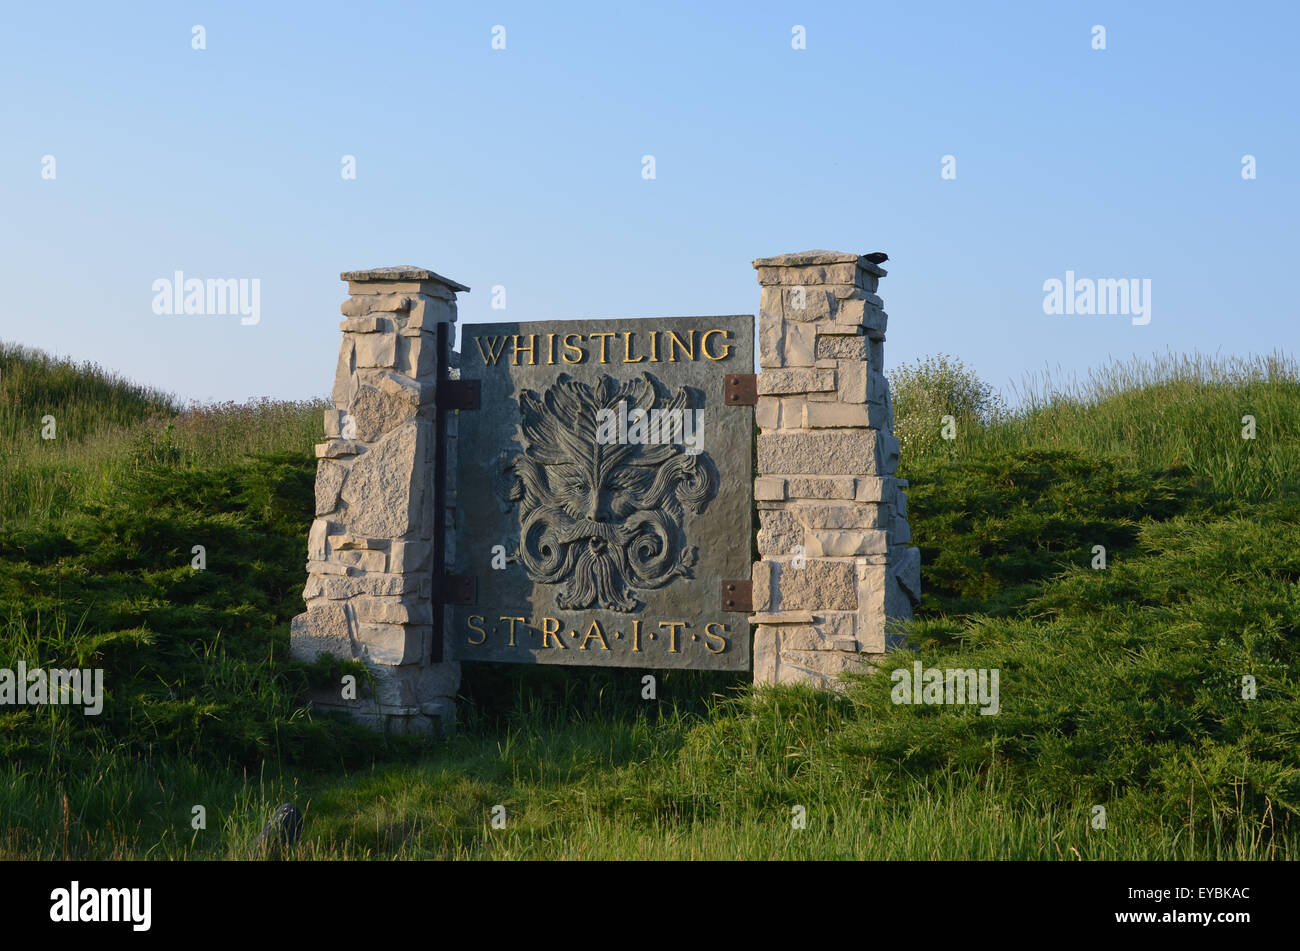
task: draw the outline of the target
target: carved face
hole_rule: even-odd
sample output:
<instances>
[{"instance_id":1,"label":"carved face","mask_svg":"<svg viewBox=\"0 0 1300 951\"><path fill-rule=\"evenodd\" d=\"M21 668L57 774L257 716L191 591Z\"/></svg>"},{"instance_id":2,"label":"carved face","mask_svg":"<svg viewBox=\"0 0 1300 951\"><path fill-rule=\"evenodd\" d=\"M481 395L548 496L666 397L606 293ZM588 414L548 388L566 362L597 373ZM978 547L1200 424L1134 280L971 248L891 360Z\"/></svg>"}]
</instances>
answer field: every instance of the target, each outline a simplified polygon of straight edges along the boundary
<instances>
[{"instance_id":1,"label":"carved face","mask_svg":"<svg viewBox=\"0 0 1300 951\"><path fill-rule=\"evenodd\" d=\"M508 501L519 504L520 540L515 555L535 583L566 585L556 602L562 609L577 610L598 607L627 613L639 607L634 589L659 589L678 577L689 577L698 549L686 544L685 515L701 513L718 492L718 475L712 460L706 454L688 454L681 442L652 443L610 440L600 425L611 413L659 410L688 411L696 409L685 387L668 399L653 376L645 373L621 384L606 374L593 386L562 376L541 395L525 390L520 397L522 451L512 457L505 468Z\"/></svg>"}]
</instances>

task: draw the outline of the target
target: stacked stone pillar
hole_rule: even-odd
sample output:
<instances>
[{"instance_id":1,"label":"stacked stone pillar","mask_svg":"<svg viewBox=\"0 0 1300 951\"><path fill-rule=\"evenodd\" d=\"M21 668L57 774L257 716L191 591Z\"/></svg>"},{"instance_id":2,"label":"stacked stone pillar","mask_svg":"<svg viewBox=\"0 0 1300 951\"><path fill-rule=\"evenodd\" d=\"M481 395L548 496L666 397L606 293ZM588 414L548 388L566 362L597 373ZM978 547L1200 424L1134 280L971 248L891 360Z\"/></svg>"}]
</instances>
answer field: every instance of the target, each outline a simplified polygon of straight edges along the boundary
<instances>
[{"instance_id":1,"label":"stacked stone pillar","mask_svg":"<svg viewBox=\"0 0 1300 951\"><path fill-rule=\"evenodd\" d=\"M446 567L434 564L434 505L434 467L438 448L439 332L449 343L456 318L456 293L469 288L422 268L399 267L342 273L350 295L342 305L342 339L333 394L334 409L325 411L326 442L316 447L315 519L309 534L305 611L291 622L291 655L313 661L322 653L366 664L371 682L359 684L355 699L345 695L344 685L316 692L310 699L317 709L342 710L374 729L392 732L444 731L454 720L454 698L460 682L459 663L442 661L434 643L444 635L446 617L435 616L434 586ZM454 428L444 424L444 439L454 435ZM442 448L452 460L453 441Z\"/></svg>"},{"instance_id":2,"label":"stacked stone pillar","mask_svg":"<svg viewBox=\"0 0 1300 951\"><path fill-rule=\"evenodd\" d=\"M882 359L887 317L876 291L886 271L861 255L812 250L754 261L761 287L755 498L759 511L758 560L753 567L754 679L755 684L802 683L835 688L843 671L864 671L891 645L901 620L909 618L920 594L919 549L908 547L905 482L895 477L899 453Z\"/></svg>"}]
</instances>

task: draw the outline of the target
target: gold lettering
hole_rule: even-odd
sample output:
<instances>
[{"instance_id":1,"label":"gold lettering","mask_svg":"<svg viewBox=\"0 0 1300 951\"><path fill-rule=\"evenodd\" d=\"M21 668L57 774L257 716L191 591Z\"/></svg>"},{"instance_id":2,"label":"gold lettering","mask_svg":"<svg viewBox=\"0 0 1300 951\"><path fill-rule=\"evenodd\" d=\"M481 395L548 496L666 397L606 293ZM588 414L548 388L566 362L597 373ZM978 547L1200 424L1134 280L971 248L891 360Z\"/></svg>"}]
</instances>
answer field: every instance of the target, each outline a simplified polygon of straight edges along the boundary
<instances>
[{"instance_id":1,"label":"gold lettering","mask_svg":"<svg viewBox=\"0 0 1300 951\"><path fill-rule=\"evenodd\" d=\"M724 340L729 340L731 336L731 332L726 330L718 329L713 329L706 332L701 339L701 346L706 357L710 360L719 360L727 358L730 354L733 346L729 343L722 344L722 352L716 356L709 352L708 344L709 338L714 335L721 334Z\"/></svg>"},{"instance_id":2,"label":"gold lettering","mask_svg":"<svg viewBox=\"0 0 1300 951\"><path fill-rule=\"evenodd\" d=\"M637 363L641 362L645 359L644 355L631 360L633 349L632 339L633 331L625 331L624 334L625 339L624 344L625 355L623 361L625 363Z\"/></svg>"},{"instance_id":3,"label":"gold lettering","mask_svg":"<svg viewBox=\"0 0 1300 951\"><path fill-rule=\"evenodd\" d=\"M594 619L579 649L586 650L588 641L594 637L599 637L603 649L607 651L610 649L598 620Z\"/></svg>"},{"instance_id":4,"label":"gold lettering","mask_svg":"<svg viewBox=\"0 0 1300 951\"><path fill-rule=\"evenodd\" d=\"M563 344L566 350L571 350L578 354L577 359L572 359L566 354L561 357L565 363L573 364L582 363L586 356L586 352L581 348L569 342L571 338L576 338L580 341L582 335L575 333L567 333L563 339Z\"/></svg>"},{"instance_id":5,"label":"gold lettering","mask_svg":"<svg viewBox=\"0 0 1300 951\"><path fill-rule=\"evenodd\" d=\"M689 359L694 360L695 330L693 329L688 332L689 349L686 343L683 342L676 331L668 331L669 341L668 345L669 349L668 358L669 362L676 362L676 358L674 344L684 352L686 353Z\"/></svg>"},{"instance_id":6,"label":"gold lettering","mask_svg":"<svg viewBox=\"0 0 1300 951\"><path fill-rule=\"evenodd\" d=\"M531 366L536 364L534 349L536 338L536 334L528 335L529 342L526 348L520 346L520 341L524 338L520 335L513 335L513 348L514 366L520 366L519 359L521 350L526 350L529 356L529 365Z\"/></svg>"},{"instance_id":7,"label":"gold lettering","mask_svg":"<svg viewBox=\"0 0 1300 951\"><path fill-rule=\"evenodd\" d=\"M650 331L651 343L650 362L659 362L658 353L658 331Z\"/></svg>"},{"instance_id":8,"label":"gold lettering","mask_svg":"<svg viewBox=\"0 0 1300 951\"><path fill-rule=\"evenodd\" d=\"M641 652L640 644L641 622L639 619L633 619L633 652Z\"/></svg>"},{"instance_id":9,"label":"gold lettering","mask_svg":"<svg viewBox=\"0 0 1300 951\"><path fill-rule=\"evenodd\" d=\"M617 335L612 332L602 332L600 333L593 333L588 335L589 339L600 338L600 357L599 362L603 364L608 362L607 357L607 339Z\"/></svg>"},{"instance_id":10,"label":"gold lettering","mask_svg":"<svg viewBox=\"0 0 1300 951\"><path fill-rule=\"evenodd\" d=\"M712 629L716 627L721 628L725 632L726 626L719 622L710 622L705 625L706 649L715 654L720 654L726 649L727 643L726 639L720 634L713 633ZM716 638L721 642L721 646L715 650L707 640L711 638Z\"/></svg>"},{"instance_id":11,"label":"gold lettering","mask_svg":"<svg viewBox=\"0 0 1300 951\"><path fill-rule=\"evenodd\" d=\"M473 631L480 633L483 636L478 640L473 640L472 637L467 638L467 643L471 645L480 645L484 643L486 639L486 631L481 625L484 620L484 616L472 615L467 618L467 626ZM474 625L475 620L479 621L479 626Z\"/></svg>"},{"instance_id":12,"label":"gold lettering","mask_svg":"<svg viewBox=\"0 0 1300 951\"><path fill-rule=\"evenodd\" d=\"M666 627L670 630L670 645L668 653L677 653L677 636L680 629L688 626L688 622L682 621L670 621L666 622L660 622L658 626L661 630Z\"/></svg>"},{"instance_id":13,"label":"gold lettering","mask_svg":"<svg viewBox=\"0 0 1300 951\"><path fill-rule=\"evenodd\" d=\"M547 333L548 341L548 352L547 365L554 365L555 359L555 332Z\"/></svg>"},{"instance_id":14,"label":"gold lettering","mask_svg":"<svg viewBox=\"0 0 1300 951\"><path fill-rule=\"evenodd\" d=\"M554 635L557 644L561 649L568 649L558 632L560 627L560 621L554 618L544 617L542 621L543 648L550 647L549 638Z\"/></svg>"},{"instance_id":15,"label":"gold lettering","mask_svg":"<svg viewBox=\"0 0 1300 951\"><path fill-rule=\"evenodd\" d=\"M526 618L522 617L511 617L501 616L500 620L510 622L509 638L508 646L512 647L516 646L515 636L516 622L526 623Z\"/></svg>"},{"instance_id":16,"label":"gold lettering","mask_svg":"<svg viewBox=\"0 0 1300 951\"><path fill-rule=\"evenodd\" d=\"M475 342L485 365L496 365L503 351L506 341L506 337L475 337ZM485 352L483 341L488 340L488 348Z\"/></svg>"}]
</instances>

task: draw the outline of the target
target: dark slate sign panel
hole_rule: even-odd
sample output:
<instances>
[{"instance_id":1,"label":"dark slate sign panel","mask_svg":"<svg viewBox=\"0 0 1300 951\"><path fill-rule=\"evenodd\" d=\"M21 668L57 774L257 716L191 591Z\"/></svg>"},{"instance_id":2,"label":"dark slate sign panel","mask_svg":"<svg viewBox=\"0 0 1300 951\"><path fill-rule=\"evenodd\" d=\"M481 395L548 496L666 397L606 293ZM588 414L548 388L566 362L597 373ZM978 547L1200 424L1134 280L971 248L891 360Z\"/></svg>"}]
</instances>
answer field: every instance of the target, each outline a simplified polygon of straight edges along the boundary
<instances>
[{"instance_id":1,"label":"dark slate sign panel","mask_svg":"<svg viewBox=\"0 0 1300 951\"><path fill-rule=\"evenodd\" d=\"M752 649L747 614L722 611L721 583L751 577L753 408L724 404L724 374L753 372L753 316L722 316L462 325L461 379L481 381L480 408L458 413L455 572L477 577L476 604L454 607L450 652L452 659L626 667L749 670Z\"/></svg>"}]
</instances>

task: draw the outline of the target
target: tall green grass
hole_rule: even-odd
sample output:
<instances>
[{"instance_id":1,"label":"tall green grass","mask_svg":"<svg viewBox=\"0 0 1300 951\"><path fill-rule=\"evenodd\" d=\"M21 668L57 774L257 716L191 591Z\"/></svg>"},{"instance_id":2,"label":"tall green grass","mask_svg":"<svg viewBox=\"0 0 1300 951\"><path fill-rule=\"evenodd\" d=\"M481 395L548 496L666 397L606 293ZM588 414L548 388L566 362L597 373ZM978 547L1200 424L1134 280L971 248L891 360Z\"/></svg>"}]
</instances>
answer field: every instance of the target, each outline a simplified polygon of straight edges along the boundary
<instances>
[{"instance_id":1,"label":"tall green grass","mask_svg":"<svg viewBox=\"0 0 1300 951\"><path fill-rule=\"evenodd\" d=\"M110 491L127 468L139 461L182 461L191 465L215 465L252 454L284 451L310 454L312 445L323 438L322 410L332 405L324 400L181 405L174 396L123 379L95 365L58 359L36 350L0 341L0 527L44 524L65 516L85 497ZM53 438L44 438L48 417L53 419Z\"/></svg>"},{"instance_id":2,"label":"tall green grass","mask_svg":"<svg viewBox=\"0 0 1300 951\"><path fill-rule=\"evenodd\" d=\"M1057 379L1048 371L1027 377L1016 393L1016 411L997 414L984 425L967 417L959 419L957 439L938 439L944 412L953 412L945 382L923 376L895 398L899 429L927 434L902 455L905 472L930 455L967 459L984 452L1014 453L1029 447L1064 450L1099 459L1116 454L1137 457L1163 465L1185 465L1226 499L1242 502L1265 500L1284 489L1293 490L1300 475L1300 362L1281 353L1243 358L1169 354L1113 361L1088 373L1084 378ZM1254 439L1243 438L1244 416L1254 417Z\"/></svg>"},{"instance_id":3,"label":"tall green grass","mask_svg":"<svg viewBox=\"0 0 1300 951\"><path fill-rule=\"evenodd\" d=\"M108 669L112 703L98 719L57 707L0 711L0 857L223 858L251 856L257 832L280 800L296 800L308 818L299 858L763 858L1298 859L1300 846L1300 488L1293 476L1300 425L1300 375L1286 357L1241 361L1173 358L1113 365L1081 385L1044 382L1009 412L959 414L956 437L904 452L913 540L922 550L923 601L905 649L837 695L790 688L754 690L733 676L658 671L659 700L641 699L641 671L540 670L466 664L460 734L439 746L392 742L313 716L297 702L303 686L339 673L287 662L287 619L299 610L314 464L305 408L226 407L125 429L138 440L112 485L78 484L56 520L0 526L0 663L91 664ZM971 707L893 705L889 670L917 659L929 667L998 668L1002 712L984 717ZM209 572L189 568L190 546L207 544ZM945 409L943 386L910 405ZM1241 415L1256 416L1257 439L1241 439ZM193 805L207 807L208 829L191 828ZM505 828L490 823L496 805L506 808ZM1096 806L1106 808L1106 829L1093 828ZM1093 568L1097 545L1106 548L1106 568Z\"/></svg>"}]
</instances>

